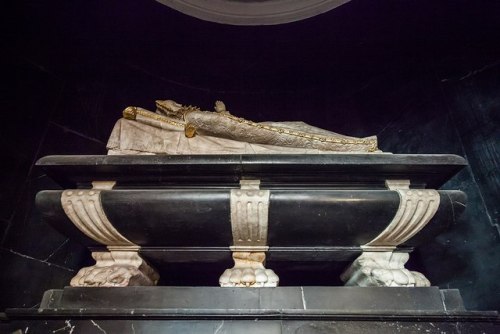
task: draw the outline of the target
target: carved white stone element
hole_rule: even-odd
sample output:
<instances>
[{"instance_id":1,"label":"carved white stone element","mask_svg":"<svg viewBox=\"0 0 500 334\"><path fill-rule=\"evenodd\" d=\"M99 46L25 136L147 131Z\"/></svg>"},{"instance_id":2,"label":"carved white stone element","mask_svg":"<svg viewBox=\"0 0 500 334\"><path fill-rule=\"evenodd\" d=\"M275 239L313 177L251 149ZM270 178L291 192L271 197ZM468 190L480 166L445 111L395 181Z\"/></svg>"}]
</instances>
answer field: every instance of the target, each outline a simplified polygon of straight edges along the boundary
<instances>
[{"instance_id":1,"label":"carved white stone element","mask_svg":"<svg viewBox=\"0 0 500 334\"><path fill-rule=\"evenodd\" d=\"M92 239L107 246L124 247L131 249L139 249L139 246L131 242L117 231L108 219L102 206L101 197L101 191L115 184L113 183L93 182L93 189L72 189L63 191L61 198L61 204L66 214L69 218L79 230Z\"/></svg>"},{"instance_id":2,"label":"carved white stone element","mask_svg":"<svg viewBox=\"0 0 500 334\"><path fill-rule=\"evenodd\" d=\"M264 267L265 259L265 253L268 249L267 242L269 201L270 191L260 189L260 180L240 180L240 189L232 189L230 198L231 216L231 221L233 240L233 245L231 248L235 265L232 269L227 269L220 278L219 282L222 287L277 287L279 278L273 271Z\"/></svg>"},{"instance_id":3,"label":"carved white stone element","mask_svg":"<svg viewBox=\"0 0 500 334\"><path fill-rule=\"evenodd\" d=\"M359 256L341 276L342 281L348 286L361 286L365 287L370 286L399 287L423 287L430 286L429 280L421 273L407 270L403 265L409 260L409 253L379 252L365 252Z\"/></svg>"},{"instance_id":4,"label":"carved white stone element","mask_svg":"<svg viewBox=\"0 0 500 334\"><path fill-rule=\"evenodd\" d=\"M351 0L303 0L299 1L275 0L255 1L241 0L158 0L157 1L183 13L204 20L219 23L235 25L272 25L285 23L302 20L319 14L324 13L350 1Z\"/></svg>"},{"instance_id":5,"label":"carved white stone element","mask_svg":"<svg viewBox=\"0 0 500 334\"><path fill-rule=\"evenodd\" d=\"M394 253L393 250L399 245L407 241L422 229L436 213L440 203L439 193L435 190L429 189L410 189L410 180L386 180L386 187L397 192L400 199L399 207L391 223L374 239L361 247L363 252L340 277L346 285L369 286L398 286L407 287L430 286L429 280L421 273L407 270L404 266L409 258L409 253Z\"/></svg>"},{"instance_id":6,"label":"carved white stone element","mask_svg":"<svg viewBox=\"0 0 500 334\"><path fill-rule=\"evenodd\" d=\"M240 180L241 189L231 189L231 222L234 246L267 246L267 241L268 217L270 190L260 190L260 180Z\"/></svg>"},{"instance_id":7,"label":"carved white stone element","mask_svg":"<svg viewBox=\"0 0 500 334\"><path fill-rule=\"evenodd\" d=\"M440 203L439 193L435 190L431 189L409 189L409 181L403 180L396 180L394 181L386 181L388 188L397 192L400 198L400 202L399 207L393 219L386 229L371 241L361 247L366 250L373 251L387 251L395 249L397 245L404 243L416 234L429 222L436 212Z\"/></svg>"},{"instance_id":8,"label":"carved white stone element","mask_svg":"<svg viewBox=\"0 0 500 334\"><path fill-rule=\"evenodd\" d=\"M92 239L108 247L109 252L93 252L92 257L96 260L96 264L90 267L82 268L70 282L71 286L108 287L119 287L137 285L155 285L159 278L157 272L144 261L138 254L140 247L129 240L119 233L109 220L104 211L101 200L101 191L106 190L111 190L116 182L112 181L94 181L92 189L72 189L63 191L61 198L61 204L67 216L79 230Z\"/></svg>"},{"instance_id":9,"label":"carved white stone element","mask_svg":"<svg viewBox=\"0 0 500 334\"><path fill-rule=\"evenodd\" d=\"M219 281L221 287L277 287L280 278L275 274L273 270L264 268L265 256L265 252L233 252L233 257L235 264L233 268L225 270L225 271L220 278Z\"/></svg>"},{"instance_id":10,"label":"carved white stone element","mask_svg":"<svg viewBox=\"0 0 500 334\"><path fill-rule=\"evenodd\" d=\"M71 280L70 285L80 287L84 286L89 287L113 287L136 286L151 286L157 283L159 276L155 270L151 267L140 257L136 251L113 251L109 252L93 252L92 256L96 261L96 265L80 269L76 276Z\"/></svg>"}]
</instances>

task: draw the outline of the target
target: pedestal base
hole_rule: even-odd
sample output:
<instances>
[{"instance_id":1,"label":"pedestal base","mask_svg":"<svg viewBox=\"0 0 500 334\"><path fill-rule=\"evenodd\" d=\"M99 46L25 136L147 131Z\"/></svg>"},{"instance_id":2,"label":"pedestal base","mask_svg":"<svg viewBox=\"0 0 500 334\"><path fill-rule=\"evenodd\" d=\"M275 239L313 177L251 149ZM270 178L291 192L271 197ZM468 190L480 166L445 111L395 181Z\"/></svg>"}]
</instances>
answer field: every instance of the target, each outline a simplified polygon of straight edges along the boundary
<instances>
[{"instance_id":1,"label":"pedestal base","mask_svg":"<svg viewBox=\"0 0 500 334\"><path fill-rule=\"evenodd\" d=\"M74 333L200 333L366 333L386 334L391 333L499 333L498 313L493 311L471 312L465 310L458 290L440 290L435 287L426 288L328 287L295 287L259 288L251 289L208 287L128 287L120 289L98 288L66 288L62 290L50 290L46 292L39 308L29 309L7 309L8 322L4 331L0 324L0 332L12 332L18 328L24 333L28 326L30 332L50 333L63 330Z\"/></svg>"}]
</instances>

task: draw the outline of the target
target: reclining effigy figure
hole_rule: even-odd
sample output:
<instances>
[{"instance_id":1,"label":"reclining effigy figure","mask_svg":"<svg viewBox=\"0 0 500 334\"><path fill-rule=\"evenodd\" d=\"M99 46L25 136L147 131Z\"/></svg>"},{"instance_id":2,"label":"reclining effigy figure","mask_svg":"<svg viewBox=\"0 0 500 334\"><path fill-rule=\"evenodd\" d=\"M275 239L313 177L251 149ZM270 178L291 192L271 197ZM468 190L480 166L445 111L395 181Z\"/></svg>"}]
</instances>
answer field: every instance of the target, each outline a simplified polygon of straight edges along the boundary
<instances>
[{"instance_id":1,"label":"reclining effigy figure","mask_svg":"<svg viewBox=\"0 0 500 334\"><path fill-rule=\"evenodd\" d=\"M276 154L312 154L342 152L352 152L364 153L377 151L377 140L375 136L364 138L349 137L308 125L302 122L267 122L257 123L231 115L227 110L223 102L217 100L214 112L202 111L198 107L183 106L171 100L156 101L157 108L156 113L137 107L127 107L123 113L124 118L119 120L113 130L107 145L110 154Z\"/></svg>"}]
</instances>

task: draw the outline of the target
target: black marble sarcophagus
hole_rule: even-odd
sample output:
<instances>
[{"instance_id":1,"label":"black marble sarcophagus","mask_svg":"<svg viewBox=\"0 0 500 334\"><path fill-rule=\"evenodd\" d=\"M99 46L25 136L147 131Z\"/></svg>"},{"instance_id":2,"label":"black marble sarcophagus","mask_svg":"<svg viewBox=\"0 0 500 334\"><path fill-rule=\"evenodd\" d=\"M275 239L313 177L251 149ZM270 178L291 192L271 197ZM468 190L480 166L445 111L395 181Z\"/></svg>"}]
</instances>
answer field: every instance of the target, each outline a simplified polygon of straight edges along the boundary
<instances>
[{"instance_id":1,"label":"black marble sarcophagus","mask_svg":"<svg viewBox=\"0 0 500 334\"><path fill-rule=\"evenodd\" d=\"M220 277L221 286L276 286L280 272L291 279L281 280L280 285L297 285L299 276L307 283L327 284L325 275L332 285L339 285L338 277L350 262L355 262L341 277L348 285L387 286L426 286L430 284L423 275L403 269L409 253L416 246L443 231L465 208L466 194L455 190L436 190L466 164L463 158L451 155L342 154L319 155L238 155L216 156L51 156L40 159L37 164L67 190L61 191L43 191L37 195L37 206L44 220L66 235L88 246L94 252L100 272L82 273L71 282L76 286L154 285L159 271L163 283L195 285L215 270L223 271L231 265L231 254L236 262L235 267ZM118 262L136 267L148 265L143 275L137 272L109 280L103 268L118 266ZM216 285L217 275L211 279Z\"/></svg>"}]
</instances>

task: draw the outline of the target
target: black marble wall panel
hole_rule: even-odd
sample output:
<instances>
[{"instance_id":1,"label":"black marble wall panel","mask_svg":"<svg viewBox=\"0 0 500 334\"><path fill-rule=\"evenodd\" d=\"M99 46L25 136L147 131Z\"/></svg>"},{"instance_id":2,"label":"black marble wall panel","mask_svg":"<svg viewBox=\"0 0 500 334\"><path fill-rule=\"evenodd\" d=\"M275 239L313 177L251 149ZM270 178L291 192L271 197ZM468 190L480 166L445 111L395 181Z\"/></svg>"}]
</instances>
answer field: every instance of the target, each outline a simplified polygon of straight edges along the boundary
<instances>
[{"instance_id":1,"label":"black marble wall panel","mask_svg":"<svg viewBox=\"0 0 500 334\"><path fill-rule=\"evenodd\" d=\"M441 79L443 90L450 108L455 111L452 116L465 154L469 161L474 179L478 186L479 193L486 208L486 213L499 230L499 223L500 209L498 204L500 197L500 170L499 166L500 156L499 146L500 140L500 97L498 90L500 83L500 59L496 58L491 62L475 64L476 67L461 72L459 77Z\"/></svg>"},{"instance_id":2,"label":"black marble wall panel","mask_svg":"<svg viewBox=\"0 0 500 334\"><path fill-rule=\"evenodd\" d=\"M499 4L493 1L458 2L454 1L353 1L333 11L308 20L274 27L234 27L205 22L185 16L153 1L128 0L69 2L60 0L48 2L18 1L10 3L5 10L7 29L2 29L0 104L2 119L0 138L3 144L0 187L1 262L9 264L9 270L0 272L0 307L34 305L45 289L67 285L74 270L90 261L89 252L41 223L32 207L37 189L57 187L32 166L38 157L48 154L105 154L105 143L115 121L127 104L153 109L155 99L172 99L210 109L216 99L222 99L233 114L255 120L301 120L336 132L357 136L378 135L381 149L397 153L456 153L467 157L470 166L445 187L463 189L469 197L467 211L448 232L419 250L409 263L409 267L421 270L435 283L443 287L460 288L468 308L500 308L498 260L498 132L500 35Z\"/></svg>"},{"instance_id":3,"label":"black marble wall panel","mask_svg":"<svg viewBox=\"0 0 500 334\"><path fill-rule=\"evenodd\" d=\"M2 85L0 104L4 121L0 133L0 141L4 143L2 153L2 161L0 168L2 175L9 175L0 179L0 186L3 191L0 194L0 218L9 220L14 210L24 187L25 180L30 172L34 157L39 149L40 143L46 130L46 126L62 88L62 83L60 79L38 67L26 59L19 58L14 54L7 52L4 56L5 61L0 64L5 81Z\"/></svg>"},{"instance_id":4,"label":"black marble wall panel","mask_svg":"<svg viewBox=\"0 0 500 334\"><path fill-rule=\"evenodd\" d=\"M491 278L500 274L500 264L498 260L500 245L498 218L500 191L499 173L500 153L500 129L499 106L500 70L499 53L491 51L475 55L464 54L457 60L456 55L445 59L449 66L435 67L457 136L457 142L461 145L462 153L468 160L470 167L443 187L450 188L462 188L468 195L468 206L464 215L458 220L455 228L437 239L433 246L422 251L422 256L427 266L438 268L433 274L440 285L453 285L460 288L469 304L479 307L499 308L500 284ZM459 68L453 74L445 73L450 67ZM460 274L451 275L444 272L455 272ZM428 257L429 252L434 256Z\"/></svg>"},{"instance_id":5,"label":"black marble wall panel","mask_svg":"<svg viewBox=\"0 0 500 334\"><path fill-rule=\"evenodd\" d=\"M433 284L460 289L467 305L472 308L500 308L499 295L491 291L499 291L500 287L496 281L491 279L500 273L500 265L497 259L500 252L500 241L497 222L498 210L498 197L499 130L496 115L498 94L491 87L500 88L498 80L499 64L487 62L484 66L479 65L480 59L470 59L471 55L464 54L461 68L456 64L457 60L452 57L448 59L449 63L440 67L435 63L429 65L435 72L435 80L428 80L425 89L431 93L428 98L423 98L418 108L411 109L405 112L402 117L395 120L379 135L380 141L398 153L450 152L466 157L470 165L442 187L446 189L460 189L468 195L467 207L463 216L456 220L452 228L424 247L419 248L409 264L426 273ZM479 70L466 70L471 66L479 66Z\"/></svg>"},{"instance_id":6,"label":"black marble wall panel","mask_svg":"<svg viewBox=\"0 0 500 334\"><path fill-rule=\"evenodd\" d=\"M468 168L443 187L450 188L459 188L468 194L467 207L465 211L449 230L439 236L432 242L417 250L423 264L424 271L428 273L428 278L435 284L441 286L453 286L460 289L469 308L487 308L494 309L499 307L498 295L495 291L500 291L500 284L491 278L498 275L500 271L500 265L498 261L498 254L500 254L500 240L497 229L493 227L488 217L477 185Z\"/></svg>"},{"instance_id":7,"label":"black marble wall panel","mask_svg":"<svg viewBox=\"0 0 500 334\"><path fill-rule=\"evenodd\" d=\"M49 289L53 286L65 286L76 273L75 269L53 263L53 258L49 257L42 259L37 258L26 255L11 249L2 249L0 251L0 261L5 268L0 279L2 286L0 304L1 309L12 307L34 308L38 306L45 290Z\"/></svg>"},{"instance_id":8,"label":"black marble wall panel","mask_svg":"<svg viewBox=\"0 0 500 334\"><path fill-rule=\"evenodd\" d=\"M5 119L1 127L0 136L4 145L1 167L3 176L0 182L0 210L1 224L0 261L4 267L0 275L0 309L12 306L31 307L39 302L43 291L55 285L63 287L82 265L89 262L89 254L86 249L55 231L41 222L38 212L34 208L34 198L36 193L42 189L59 189L58 185L34 167L34 163L39 157L49 154L71 153L78 152L92 154L105 154L105 143L54 121L54 113L60 106L62 96L66 96L68 92L63 79L27 57L12 50L7 50L6 61L1 64L8 85L2 90L1 109Z\"/></svg>"},{"instance_id":9,"label":"black marble wall panel","mask_svg":"<svg viewBox=\"0 0 500 334\"><path fill-rule=\"evenodd\" d=\"M90 254L84 247L60 234L42 222L38 213L34 207L34 199L37 192L43 189L59 189L58 185L31 165L29 173L21 183L22 188L10 219L6 221L2 242L0 246L2 263L9 267L9 271L2 271L0 282L3 287L0 293L0 308L8 307L12 305L25 306L35 305L40 296L42 290L54 285L65 286L81 266L90 263ZM47 154L63 152L69 153L75 150L82 152L99 154L105 152L103 144L82 136L75 132L49 122L45 125L43 138L40 142L36 152L32 156L33 164L37 158ZM22 131L13 137L22 135Z\"/></svg>"}]
</instances>

